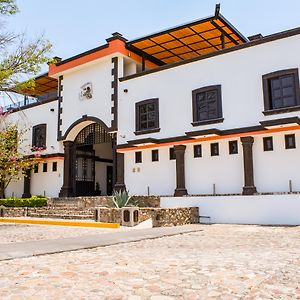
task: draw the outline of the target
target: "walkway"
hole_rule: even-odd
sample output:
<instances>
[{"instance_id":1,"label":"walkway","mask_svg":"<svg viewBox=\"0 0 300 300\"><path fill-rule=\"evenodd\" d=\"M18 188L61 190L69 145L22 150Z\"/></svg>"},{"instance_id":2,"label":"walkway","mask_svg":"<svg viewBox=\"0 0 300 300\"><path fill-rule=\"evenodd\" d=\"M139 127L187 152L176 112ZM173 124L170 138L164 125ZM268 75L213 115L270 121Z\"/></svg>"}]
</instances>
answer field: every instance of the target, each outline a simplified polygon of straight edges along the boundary
<instances>
[{"instance_id":1,"label":"walkway","mask_svg":"<svg viewBox=\"0 0 300 300\"><path fill-rule=\"evenodd\" d=\"M6 244L0 244L0 261L4 260L34 256L64 252L84 249L88 249L119 244L163 237L175 235L202 230L199 225L185 225L187 226L169 227L165 227L144 229L121 231L106 233L74 237L54 239L31 241Z\"/></svg>"}]
</instances>

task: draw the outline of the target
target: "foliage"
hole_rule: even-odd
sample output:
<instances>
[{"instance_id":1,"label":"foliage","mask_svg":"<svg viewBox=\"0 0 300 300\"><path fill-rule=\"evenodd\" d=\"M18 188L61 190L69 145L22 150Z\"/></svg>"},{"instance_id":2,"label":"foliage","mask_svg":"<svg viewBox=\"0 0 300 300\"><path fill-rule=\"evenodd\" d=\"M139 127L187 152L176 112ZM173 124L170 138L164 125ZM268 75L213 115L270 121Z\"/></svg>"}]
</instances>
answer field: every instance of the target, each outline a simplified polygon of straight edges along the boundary
<instances>
[{"instance_id":1,"label":"foliage","mask_svg":"<svg viewBox=\"0 0 300 300\"><path fill-rule=\"evenodd\" d=\"M34 80L27 79L37 74L41 71L41 65L45 63L52 62L48 55L52 46L49 41L45 40L43 36L39 37L32 41L28 41L25 36L25 34L17 34L4 32L3 22L1 22L0 39L0 92L10 93L11 92L23 92L30 93L30 91L34 89L35 84ZM0 17L15 14L18 10L15 0L0 0Z\"/></svg>"},{"instance_id":2,"label":"foliage","mask_svg":"<svg viewBox=\"0 0 300 300\"><path fill-rule=\"evenodd\" d=\"M39 153L32 157L27 155L26 151L23 147L24 142L23 137L26 130L19 130L16 124L6 124L3 120L0 124L0 198L4 198L4 193L5 189L12 180L18 180L25 176L28 169L31 169L34 164L36 164L37 156L39 156Z\"/></svg>"},{"instance_id":3,"label":"foliage","mask_svg":"<svg viewBox=\"0 0 300 300\"><path fill-rule=\"evenodd\" d=\"M120 208L124 207L128 204L132 197L133 196L129 196L127 191L125 190L121 190L119 191L114 191L112 200L116 208Z\"/></svg>"},{"instance_id":4,"label":"foliage","mask_svg":"<svg viewBox=\"0 0 300 300\"><path fill-rule=\"evenodd\" d=\"M33 196L30 198L12 198L0 199L0 206L2 205L6 207L39 207L46 206L47 204L47 198L38 196Z\"/></svg>"}]
</instances>

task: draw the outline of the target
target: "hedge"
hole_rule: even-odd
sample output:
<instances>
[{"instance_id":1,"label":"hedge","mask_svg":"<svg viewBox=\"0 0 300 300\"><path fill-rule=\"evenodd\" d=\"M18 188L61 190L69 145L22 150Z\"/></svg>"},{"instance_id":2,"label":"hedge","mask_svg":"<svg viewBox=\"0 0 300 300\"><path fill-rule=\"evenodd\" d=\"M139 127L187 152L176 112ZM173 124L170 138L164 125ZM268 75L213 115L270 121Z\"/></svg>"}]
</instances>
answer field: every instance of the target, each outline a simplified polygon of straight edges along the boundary
<instances>
[{"instance_id":1,"label":"hedge","mask_svg":"<svg viewBox=\"0 0 300 300\"><path fill-rule=\"evenodd\" d=\"M38 196L33 196L30 198L12 198L0 199L0 206L11 207L39 207L46 206L47 204L47 198Z\"/></svg>"}]
</instances>

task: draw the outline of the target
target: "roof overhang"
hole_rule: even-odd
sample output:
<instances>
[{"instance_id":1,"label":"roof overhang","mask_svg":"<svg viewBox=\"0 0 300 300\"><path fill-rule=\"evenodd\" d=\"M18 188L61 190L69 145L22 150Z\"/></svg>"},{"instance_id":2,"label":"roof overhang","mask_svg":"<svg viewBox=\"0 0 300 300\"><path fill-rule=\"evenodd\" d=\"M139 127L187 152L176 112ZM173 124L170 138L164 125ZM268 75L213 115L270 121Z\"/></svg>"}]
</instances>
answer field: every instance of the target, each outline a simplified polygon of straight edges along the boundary
<instances>
[{"instance_id":1,"label":"roof overhang","mask_svg":"<svg viewBox=\"0 0 300 300\"><path fill-rule=\"evenodd\" d=\"M58 83L57 79L49 77L47 72L35 78L34 79L34 86L30 88L26 89L19 90L17 91L18 93L34 97L38 97L49 93L56 92L58 87Z\"/></svg>"},{"instance_id":2,"label":"roof overhang","mask_svg":"<svg viewBox=\"0 0 300 300\"><path fill-rule=\"evenodd\" d=\"M127 42L127 47L133 51L137 51L151 57L156 60L161 62L161 64L168 64L189 59L206 54L245 43L249 41L236 29L220 14L217 11L215 15L178 26Z\"/></svg>"}]
</instances>

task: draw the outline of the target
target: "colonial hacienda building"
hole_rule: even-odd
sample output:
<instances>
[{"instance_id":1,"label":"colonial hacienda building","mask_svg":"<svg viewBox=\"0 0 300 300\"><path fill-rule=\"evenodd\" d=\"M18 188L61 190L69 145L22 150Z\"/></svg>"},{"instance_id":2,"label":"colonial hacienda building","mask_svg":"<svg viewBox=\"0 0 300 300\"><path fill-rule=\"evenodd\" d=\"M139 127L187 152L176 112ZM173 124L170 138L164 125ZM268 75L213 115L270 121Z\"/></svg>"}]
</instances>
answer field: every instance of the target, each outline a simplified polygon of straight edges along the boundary
<instances>
[{"instance_id":1,"label":"colonial hacienda building","mask_svg":"<svg viewBox=\"0 0 300 300\"><path fill-rule=\"evenodd\" d=\"M65 197L85 195L110 195L114 189L127 189L131 195L160 195L173 196L230 194L245 195L280 192L300 192L300 178L298 170L300 166L300 107L299 78L300 28L265 36L259 34L246 38L222 16L217 8L213 16L185 24L130 41L115 32L104 45L64 60L57 58L57 62L49 66L49 72L37 78L35 92L25 96L25 104L14 108L11 118L26 120L32 126L27 138L32 146L43 146L42 160L22 182L12 183L6 191L7 195L44 194L51 197ZM34 97L36 101L28 104L30 97Z\"/></svg>"}]
</instances>

